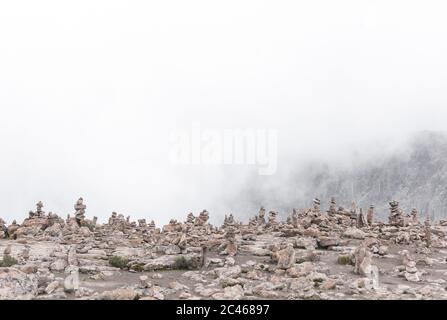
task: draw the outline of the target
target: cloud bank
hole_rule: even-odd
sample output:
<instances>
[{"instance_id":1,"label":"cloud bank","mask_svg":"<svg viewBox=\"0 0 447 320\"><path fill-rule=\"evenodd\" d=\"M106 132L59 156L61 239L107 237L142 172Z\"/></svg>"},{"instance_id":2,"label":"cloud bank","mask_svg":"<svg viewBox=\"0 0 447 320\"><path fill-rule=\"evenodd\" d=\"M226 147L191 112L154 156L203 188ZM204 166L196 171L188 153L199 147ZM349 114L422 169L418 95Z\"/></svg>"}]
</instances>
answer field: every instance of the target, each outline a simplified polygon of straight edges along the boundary
<instances>
[{"instance_id":1,"label":"cloud bank","mask_svg":"<svg viewBox=\"0 0 447 320\"><path fill-rule=\"evenodd\" d=\"M228 1L220 3L205 1L78 1L72 4L43 0L0 3L0 178L1 216L8 220L24 218L38 200L44 201L46 210L63 216L74 211L73 204L82 195L87 205L87 216L97 215L103 222L113 210L136 218L144 217L164 223L172 217L183 218L187 212L208 209L217 221L229 209L236 215L246 215L247 208L231 200L242 192L256 192L256 186L247 186L256 172L252 166L173 166L169 161L171 131L189 128L194 120L207 127L220 130L238 128L273 129L278 131L278 174L257 179L258 184L285 185L289 171L313 159L348 164L352 149L361 150L362 155L390 152L412 132L423 130L442 130L446 127L447 43L443 40L447 27L443 13L447 5L441 1L430 1L423 4L416 1L323 1L301 2L291 1Z\"/></svg>"}]
</instances>

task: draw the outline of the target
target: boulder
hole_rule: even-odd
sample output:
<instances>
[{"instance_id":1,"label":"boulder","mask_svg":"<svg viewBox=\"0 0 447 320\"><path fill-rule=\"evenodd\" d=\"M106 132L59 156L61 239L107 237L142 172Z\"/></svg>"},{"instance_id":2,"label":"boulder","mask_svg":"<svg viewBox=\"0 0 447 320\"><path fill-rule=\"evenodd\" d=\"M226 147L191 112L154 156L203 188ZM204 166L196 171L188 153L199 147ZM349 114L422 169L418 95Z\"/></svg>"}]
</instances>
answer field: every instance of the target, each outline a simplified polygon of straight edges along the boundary
<instances>
[{"instance_id":1,"label":"boulder","mask_svg":"<svg viewBox=\"0 0 447 320\"><path fill-rule=\"evenodd\" d=\"M59 289L60 284L58 280L57 282L56 280L52 282L45 288L45 292L48 294L52 294L58 287Z\"/></svg>"},{"instance_id":2,"label":"boulder","mask_svg":"<svg viewBox=\"0 0 447 320\"><path fill-rule=\"evenodd\" d=\"M339 239L334 237L320 236L317 240L318 245L320 248L327 249L331 247L338 246L340 241L339 240Z\"/></svg>"},{"instance_id":3,"label":"boulder","mask_svg":"<svg viewBox=\"0 0 447 320\"><path fill-rule=\"evenodd\" d=\"M0 268L0 300L29 300L35 297L38 293L38 278L33 274L27 274L15 268Z\"/></svg>"},{"instance_id":4,"label":"boulder","mask_svg":"<svg viewBox=\"0 0 447 320\"><path fill-rule=\"evenodd\" d=\"M50 270L53 271L60 272L64 271L68 264L67 263L66 259L57 259L57 260L50 264Z\"/></svg>"},{"instance_id":5,"label":"boulder","mask_svg":"<svg viewBox=\"0 0 447 320\"><path fill-rule=\"evenodd\" d=\"M357 239L364 240L367 234L361 230L357 228L353 227L349 227L351 228L347 228L343 234L343 236L347 238Z\"/></svg>"},{"instance_id":6,"label":"boulder","mask_svg":"<svg viewBox=\"0 0 447 320\"><path fill-rule=\"evenodd\" d=\"M135 300L139 297L136 291L130 288L119 288L117 289L103 292L99 297L100 300Z\"/></svg>"},{"instance_id":7,"label":"boulder","mask_svg":"<svg viewBox=\"0 0 447 320\"><path fill-rule=\"evenodd\" d=\"M240 266L238 265L231 267L226 267L218 268L214 269L214 273L220 278L222 277L229 278L233 278L238 277L241 273L242 271Z\"/></svg>"},{"instance_id":8,"label":"boulder","mask_svg":"<svg viewBox=\"0 0 447 320\"><path fill-rule=\"evenodd\" d=\"M286 248L275 253L276 255L276 259L278 262L277 267L280 269L289 269L296 261L296 254L292 244L289 243Z\"/></svg>"},{"instance_id":9,"label":"boulder","mask_svg":"<svg viewBox=\"0 0 447 320\"><path fill-rule=\"evenodd\" d=\"M143 268L146 271L166 270L173 269L193 269L201 267L202 262L202 258L201 254L195 253L188 253L190 254L176 255L164 255L160 257L147 261Z\"/></svg>"}]
</instances>

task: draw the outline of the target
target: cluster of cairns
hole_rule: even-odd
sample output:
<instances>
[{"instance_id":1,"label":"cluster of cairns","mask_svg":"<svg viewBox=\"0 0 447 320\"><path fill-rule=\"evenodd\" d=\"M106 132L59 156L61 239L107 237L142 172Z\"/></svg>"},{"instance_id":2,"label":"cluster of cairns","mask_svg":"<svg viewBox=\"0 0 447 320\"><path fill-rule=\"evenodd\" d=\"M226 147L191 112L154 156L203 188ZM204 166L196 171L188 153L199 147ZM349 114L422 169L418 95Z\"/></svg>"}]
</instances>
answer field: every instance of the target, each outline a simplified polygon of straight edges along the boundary
<instances>
[{"instance_id":1,"label":"cluster of cairns","mask_svg":"<svg viewBox=\"0 0 447 320\"><path fill-rule=\"evenodd\" d=\"M370 228L377 228L392 227L403 228L411 226L420 226L418 218L418 211L413 208L409 215L404 215L397 201L390 202L390 208L389 223L376 222L374 218L374 205L370 206L366 214L353 203L350 210L338 205L333 197L329 204L329 209L325 212L321 212L321 202L317 197L313 201L313 208L305 210L293 209L293 213L288 216L285 223L278 221L278 213L272 210L267 213L266 209L262 206L257 215L250 219L247 225L236 221L232 214L225 216L222 228L217 228L208 223L210 217L208 211L203 210L196 218L193 213L189 213L184 223L173 219L161 229L157 229L153 220L148 224L145 219L141 219L136 222L130 220L130 215L126 218L121 214L113 212L106 225L97 226L97 216L90 220L85 217L87 207L84 203L83 198L79 198L74 207L74 219L69 214L65 220L51 212L47 213L43 210L44 206L42 202L36 203L36 211L29 211L29 217L19 224L14 220L9 226L0 218L1 231L4 238L15 239L28 236L58 237L68 235L72 236L77 233L90 234L101 231L119 231L125 234L141 234L144 241L151 237L150 243L159 235L168 235L174 233L184 233L190 238L205 237L211 233L223 233L229 242L234 242L235 234L241 234L242 229L246 233L248 229L254 232L277 232L301 234L311 234L313 230L318 229L323 234L327 231L336 231L342 228L355 228L359 231ZM418 239L424 238L428 247L432 244L431 225L428 217L424 224L424 232ZM388 237L385 233L379 236Z\"/></svg>"},{"instance_id":2,"label":"cluster of cairns","mask_svg":"<svg viewBox=\"0 0 447 320\"><path fill-rule=\"evenodd\" d=\"M14 239L15 240L20 238L35 237L40 238L57 237L71 234L75 231L80 231L76 233L84 234L89 231L93 231L96 225L97 217L95 217L91 220L85 219L85 211L86 207L83 203L83 199L81 197L74 206L75 210L74 214L75 218L71 218L69 214L65 220L61 218L56 214L49 212L48 214L43 210L44 205L40 200L36 205L36 211L29 211L27 218L19 225L15 219L8 227L5 223L2 223L2 227L4 238Z\"/></svg>"},{"instance_id":3,"label":"cluster of cairns","mask_svg":"<svg viewBox=\"0 0 447 320\"><path fill-rule=\"evenodd\" d=\"M15 220L9 225L0 218L0 236L8 241L14 250L15 243L26 245L14 254L20 266L24 267L30 264L34 243L51 243L51 252L46 259L50 271L64 272L67 276L62 286L65 293L77 292L78 296L90 296L94 293L79 289L79 273L86 273L93 279L100 279L120 268L131 272L152 272L185 268L196 271L188 275L201 283L205 275L214 275L226 290L207 295L203 292L214 292L204 287L196 290L201 296L219 298L225 295L234 298L233 294L246 295L252 294L258 297L282 297L278 290L289 297L300 291L299 297L309 298L319 290L334 290L344 285L345 281L324 268L322 257L326 254L333 254L333 264L347 265L346 273L355 279L348 290L374 290L378 292L384 288L379 281L384 272L380 267L380 260L385 258L402 260L388 273L410 283L423 281L425 274L415 266L419 260L411 255L425 255L423 260L432 263L427 256L447 247L442 221L434 226L428 218L423 223L419 222L418 211L413 208L409 214L404 213L397 201L391 201L388 223L383 222L376 218L374 205L370 205L365 213L354 201L349 209L338 205L335 198L331 198L326 211L322 210L320 199L314 198L309 209L293 209L291 214L282 219L277 211L261 207L258 213L249 219L248 223L237 221L233 214L225 215L222 226L216 227L210 223L210 213L205 209L196 216L192 212L187 214L184 221L173 219L159 228L153 220L148 223L145 218L134 221L122 214L113 211L106 223L100 224L97 217L88 218L86 205L81 197L74 203L74 212L64 220L52 212L46 213L42 202L37 202L35 211L30 211L28 217L19 225ZM145 290L158 297L145 279ZM11 257L11 247L7 247L3 256ZM40 289L45 293L61 290L49 288ZM194 294L188 291L182 296L194 298ZM246 283L252 281L258 285L252 288ZM391 249L405 247L393 253ZM240 280L241 272L246 275ZM54 280L53 287L58 288Z\"/></svg>"},{"instance_id":4,"label":"cluster of cairns","mask_svg":"<svg viewBox=\"0 0 447 320\"><path fill-rule=\"evenodd\" d=\"M402 210L399 206L399 202L395 201L393 201L389 203L390 207L389 224L397 226L404 227L411 225L416 225L419 223L418 216L418 211L415 207L411 210L410 214L405 215ZM428 215L426 219L429 219Z\"/></svg>"}]
</instances>

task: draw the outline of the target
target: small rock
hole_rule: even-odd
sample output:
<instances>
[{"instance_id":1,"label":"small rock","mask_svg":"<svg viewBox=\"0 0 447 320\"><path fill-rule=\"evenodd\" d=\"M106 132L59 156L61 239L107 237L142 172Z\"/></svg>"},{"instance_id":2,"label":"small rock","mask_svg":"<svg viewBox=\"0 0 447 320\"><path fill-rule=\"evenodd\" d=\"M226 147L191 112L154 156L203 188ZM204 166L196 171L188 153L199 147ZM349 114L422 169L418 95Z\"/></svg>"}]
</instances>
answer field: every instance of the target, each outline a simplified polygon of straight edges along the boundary
<instances>
[{"instance_id":1,"label":"small rock","mask_svg":"<svg viewBox=\"0 0 447 320\"><path fill-rule=\"evenodd\" d=\"M52 294L60 285L59 281L54 281L52 282L46 287L45 292L48 294Z\"/></svg>"}]
</instances>

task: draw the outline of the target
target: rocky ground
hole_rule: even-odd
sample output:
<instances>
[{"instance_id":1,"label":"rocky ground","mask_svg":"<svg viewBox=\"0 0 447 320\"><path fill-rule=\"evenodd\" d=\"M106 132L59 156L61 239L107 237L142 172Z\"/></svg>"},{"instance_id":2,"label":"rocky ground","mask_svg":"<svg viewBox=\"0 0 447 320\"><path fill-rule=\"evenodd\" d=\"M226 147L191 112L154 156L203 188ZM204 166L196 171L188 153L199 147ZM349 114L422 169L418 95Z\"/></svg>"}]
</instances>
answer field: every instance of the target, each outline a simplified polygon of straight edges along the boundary
<instances>
[{"instance_id":1,"label":"rocky ground","mask_svg":"<svg viewBox=\"0 0 447 320\"><path fill-rule=\"evenodd\" d=\"M246 224L238 223L231 214L220 228L208 224L209 213L204 211L196 218L191 212L184 222L172 221L161 229L141 219L135 223L114 212L108 223L101 225L84 217L86 207L81 200L75 205L76 217L64 219L44 212L42 202L22 224L12 223L3 227L3 238L0 242L0 299L90 299L111 300L138 299L142 300L165 299L238 299L245 300L270 299L447 299L446 223L442 221L434 225L429 222L419 223L416 211L406 215L400 210L397 202L390 203L391 209L389 223L374 222L374 211L371 207L366 215L354 208L350 210L336 207L334 198L328 212L321 212L319 199L315 199L313 209L295 210L285 222L277 221L277 215L273 210L266 216L264 208Z\"/></svg>"}]
</instances>

